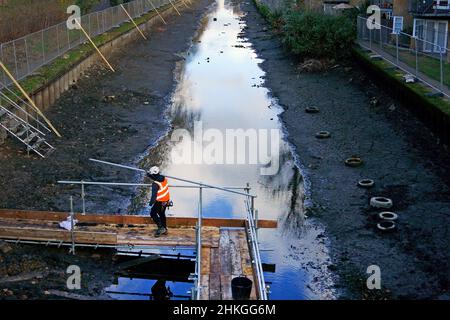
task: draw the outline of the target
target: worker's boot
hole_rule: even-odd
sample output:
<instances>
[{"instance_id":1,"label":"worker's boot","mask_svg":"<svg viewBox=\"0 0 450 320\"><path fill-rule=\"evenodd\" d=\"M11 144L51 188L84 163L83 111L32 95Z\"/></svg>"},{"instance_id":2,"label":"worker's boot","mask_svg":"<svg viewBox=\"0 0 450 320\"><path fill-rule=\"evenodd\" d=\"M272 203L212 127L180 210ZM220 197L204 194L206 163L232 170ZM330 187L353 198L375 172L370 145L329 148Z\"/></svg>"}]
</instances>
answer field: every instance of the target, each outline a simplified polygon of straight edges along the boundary
<instances>
[{"instance_id":1,"label":"worker's boot","mask_svg":"<svg viewBox=\"0 0 450 320\"><path fill-rule=\"evenodd\" d=\"M161 234L161 230L162 226L161 222L159 218L154 218L154 222L156 223L157 227L157 229L154 234L155 237L159 237Z\"/></svg>"},{"instance_id":2,"label":"worker's boot","mask_svg":"<svg viewBox=\"0 0 450 320\"><path fill-rule=\"evenodd\" d=\"M168 230L167 227L163 226L160 228L160 235L166 235L168 234Z\"/></svg>"}]
</instances>

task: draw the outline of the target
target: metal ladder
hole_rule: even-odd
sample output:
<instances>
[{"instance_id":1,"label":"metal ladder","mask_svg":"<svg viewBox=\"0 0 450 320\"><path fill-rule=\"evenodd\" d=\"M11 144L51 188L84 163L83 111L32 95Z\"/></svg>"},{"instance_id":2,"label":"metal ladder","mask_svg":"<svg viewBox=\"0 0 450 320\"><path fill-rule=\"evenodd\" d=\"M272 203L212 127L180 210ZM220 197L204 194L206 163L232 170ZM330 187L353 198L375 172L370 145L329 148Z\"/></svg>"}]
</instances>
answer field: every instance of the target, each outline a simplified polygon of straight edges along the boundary
<instances>
[{"instance_id":1,"label":"metal ladder","mask_svg":"<svg viewBox=\"0 0 450 320\"><path fill-rule=\"evenodd\" d=\"M2 128L8 133L27 146L27 152L31 151L43 158L47 158L56 149L47 142L45 136L47 135L42 131L51 132L51 130L44 125L38 118L33 116L7 95L0 91L0 128ZM13 92L7 88L5 89L8 91L26 105L27 103L21 99ZM30 118L35 123L36 127L30 123ZM23 114L24 119L16 114ZM16 112L12 112L11 109L16 109Z\"/></svg>"}]
</instances>

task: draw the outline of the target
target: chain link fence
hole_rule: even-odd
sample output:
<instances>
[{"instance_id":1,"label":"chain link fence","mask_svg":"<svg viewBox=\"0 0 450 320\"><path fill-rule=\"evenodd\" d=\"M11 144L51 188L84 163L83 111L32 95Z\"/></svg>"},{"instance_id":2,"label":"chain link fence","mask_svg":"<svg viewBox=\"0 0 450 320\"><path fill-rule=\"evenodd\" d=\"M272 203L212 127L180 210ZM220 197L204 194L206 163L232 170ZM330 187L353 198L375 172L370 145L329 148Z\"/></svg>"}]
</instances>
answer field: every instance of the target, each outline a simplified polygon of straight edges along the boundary
<instances>
[{"instance_id":1,"label":"chain link fence","mask_svg":"<svg viewBox=\"0 0 450 320\"><path fill-rule=\"evenodd\" d=\"M379 24L369 24L372 28L368 28L368 19L359 15L357 23L357 36L358 42L361 46L378 54L383 58L427 85L450 99L450 51L446 46L447 35L440 33L438 28L433 25L429 28L425 25L423 29L416 28L416 36L411 35L403 32L396 33L391 27Z\"/></svg>"},{"instance_id":2,"label":"chain link fence","mask_svg":"<svg viewBox=\"0 0 450 320\"><path fill-rule=\"evenodd\" d=\"M81 30L67 28L66 21L46 29L42 30L0 45L0 59L6 66L18 81L31 74L44 65L63 55L68 51L87 41L87 39ZM95 37L130 20L120 5L119 5L85 15L81 17L81 24L90 37ZM169 0L134 0L123 5L133 19L137 18L150 11L169 4ZM3 71L0 71L0 87L11 85L11 81Z\"/></svg>"}]
</instances>

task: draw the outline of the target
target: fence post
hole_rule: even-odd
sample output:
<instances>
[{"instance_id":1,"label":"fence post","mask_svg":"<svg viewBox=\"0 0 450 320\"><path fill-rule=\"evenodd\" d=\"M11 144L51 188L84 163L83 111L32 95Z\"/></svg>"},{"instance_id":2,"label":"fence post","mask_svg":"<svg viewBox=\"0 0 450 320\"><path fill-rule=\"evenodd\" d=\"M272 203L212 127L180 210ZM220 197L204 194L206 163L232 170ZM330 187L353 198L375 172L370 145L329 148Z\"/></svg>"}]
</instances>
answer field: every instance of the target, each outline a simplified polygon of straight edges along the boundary
<instances>
[{"instance_id":1,"label":"fence post","mask_svg":"<svg viewBox=\"0 0 450 320\"><path fill-rule=\"evenodd\" d=\"M28 46L27 37L25 37L25 51L27 66L27 74L31 73L30 72L30 66L28 52Z\"/></svg>"},{"instance_id":2,"label":"fence post","mask_svg":"<svg viewBox=\"0 0 450 320\"><path fill-rule=\"evenodd\" d=\"M42 30L41 32L42 48L43 62L45 65L45 50L44 35L44 30Z\"/></svg>"},{"instance_id":3,"label":"fence post","mask_svg":"<svg viewBox=\"0 0 450 320\"><path fill-rule=\"evenodd\" d=\"M69 28L66 27L67 38L68 42L68 50L70 50L71 46L70 41L70 37Z\"/></svg>"},{"instance_id":4,"label":"fence post","mask_svg":"<svg viewBox=\"0 0 450 320\"><path fill-rule=\"evenodd\" d=\"M380 49L382 50L383 49L382 38L382 27L384 26L380 25L380 34L379 32L380 38Z\"/></svg>"},{"instance_id":5,"label":"fence post","mask_svg":"<svg viewBox=\"0 0 450 320\"><path fill-rule=\"evenodd\" d=\"M92 37L91 22L91 14L88 14L88 21L89 29L88 27L89 33L87 34Z\"/></svg>"},{"instance_id":6,"label":"fence post","mask_svg":"<svg viewBox=\"0 0 450 320\"><path fill-rule=\"evenodd\" d=\"M101 33L100 25L99 12L96 13L97 23L97 32L94 34L97 35Z\"/></svg>"},{"instance_id":7,"label":"fence post","mask_svg":"<svg viewBox=\"0 0 450 320\"><path fill-rule=\"evenodd\" d=\"M399 63L399 35L400 34L396 33L396 62L398 66Z\"/></svg>"},{"instance_id":8,"label":"fence post","mask_svg":"<svg viewBox=\"0 0 450 320\"><path fill-rule=\"evenodd\" d=\"M3 83L5 87L8 85L7 81L7 77L5 72L2 71L3 75ZM3 44L0 44L0 49L1 59L0 61L4 61L3 48Z\"/></svg>"},{"instance_id":9,"label":"fence post","mask_svg":"<svg viewBox=\"0 0 450 320\"><path fill-rule=\"evenodd\" d=\"M16 78L17 79L19 78L18 65L17 58L16 45L16 41L13 41L13 51L15 64Z\"/></svg>"},{"instance_id":10,"label":"fence post","mask_svg":"<svg viewBox=\"0 0 450 320\"><path fill-rule=\"evenodd\" d=\"M60 47L59 32L59 25L57 25L56 28L57 46L58 46L58 55L60 55Z\"/></svg>"},{"instance_id":11,"label":"fence post","mask_svg":"<svg viewBox=\"0 0 450 320\"><path fill-rule=\"evenodd\" d=\"M444 82L443 63L443 53L442 48L443 47L439 46L440 54L440 81L441 89L442 93L444 89Z\"/></svg>"},{"instance_id":12,"label":"fence post","mask_svg":"<svg viewBox=\"0 0 450 320\"><path fill-rule=\"evenodd\" d=\"M418 40L417 42L418 38L417 37L413 38L415 39L415 63L416 79L418 76L418 71L419 67L418 62Z\"/></svg>"},{"instance_id":13,"label":"fence post","mask_svg":"<svg viewBox=\"0 0 450 320\"><path fill-rule=\"evenodd\" d=\"M79 30L78 29L79 33L79 41L78 45L81 45L82 41L82 37L85 35ZM78 24L82 25L82 17L80 17L80 23Z\"/></svg>"}]
</instances>

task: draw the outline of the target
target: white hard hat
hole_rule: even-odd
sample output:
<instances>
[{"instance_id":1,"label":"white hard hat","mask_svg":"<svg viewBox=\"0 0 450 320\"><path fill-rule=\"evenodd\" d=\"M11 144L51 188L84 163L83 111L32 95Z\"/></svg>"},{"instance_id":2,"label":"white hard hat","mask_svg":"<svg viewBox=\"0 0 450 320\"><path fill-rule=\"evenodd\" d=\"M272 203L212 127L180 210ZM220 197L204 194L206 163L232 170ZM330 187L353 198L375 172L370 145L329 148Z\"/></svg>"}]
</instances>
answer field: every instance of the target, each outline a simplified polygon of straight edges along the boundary
<instances>
[{"instance_id":1,"label":"white hard hat","mask_svg":"<svg viewBox=\"0 0 450 320\"><path fill-rule=\"evenodd\" d=\"M159 168L160 167L154 166L151 168L150 169L149 173L152 174L159 174L160 171Z\"/></svg>"}]
</instances>

